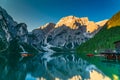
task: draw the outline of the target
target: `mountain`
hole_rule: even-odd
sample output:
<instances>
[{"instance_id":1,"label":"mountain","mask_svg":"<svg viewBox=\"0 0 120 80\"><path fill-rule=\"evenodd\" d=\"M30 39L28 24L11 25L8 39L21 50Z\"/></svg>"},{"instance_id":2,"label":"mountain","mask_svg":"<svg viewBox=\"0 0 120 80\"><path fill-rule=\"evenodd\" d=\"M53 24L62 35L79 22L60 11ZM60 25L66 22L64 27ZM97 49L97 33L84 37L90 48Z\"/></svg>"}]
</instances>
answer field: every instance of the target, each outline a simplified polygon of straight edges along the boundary
<instances>
[{"instance_id":1,"label":"mountain","mask_svg":"<svg viewBox=\"0 0 120 80\"><path fill-rule=\"evenodd\" d=\"M96 24L102 27L107 23L108 19L104 20L101 21L97 22L96 23Z\"/></svg>"},{"instance_id":2,"label":"mountain","mask_svg":"<svg viewBox=\"0 0 120 80\"><path fill-rule=\"evenodd\" d=\"M42 26L39 28L32 31L32 34L35 35L36 38L35 39L33 38L32 42L34 43L32 44L43 43L45 38L47 35L48 33L49 35L49 33L55 26L55 24L53 23L47 23L46 25Z\"/></svg>"},{"instance_id":3,"label":"mountain","mask_svg":"<svg viewBox=\"0 0 120 80\"><path fill-rule=\"evenodd\" d=\"M39 27L41 28L35 29L31 32L28 32L27 27L28 26L24 23L18 23L15 21L13 19L5 10L0 7L0 43L2 46L0 48L1 51L5 51L9 46L11 41L17 40L18 44L25 44L30 46L36 49L37 50L42 50L44 48L49 48L54 47L68 49L73 49L85 42L91 38L97 33L99 32L99 31L102 27L107 21L107 20L102 21L98 22L88 21L90 20L86 17L81 18L73 16L69 16L61 18L56 24L52 23L47 23L46 25Z\"/></svg>"},{"instance_id":4,"label":"mountain","mask_svg":"<svg viewBox=\"0 0 120 80\"><path fill-rule=\"evenodd\" d=\"M11 16L9 16L5 10L0 7L0 39L4 40L3 39L5 40L3 41L9 42L15 38L16 38L20 39L18 40L22 42L27 42L27 33L28 35L27 25L25 23L21 23L19 24L13 20Z\"/></svg>"},{"instance_id":5,"label":"mountain","mask_svg":"<svg viewBox=\"0 0 120 80\"><path fill-rule=\"evenodd\" d=\"M108 22L107 25L108 29L112 27L120 26L120 11L114 15Z\"/></svg>"},{"instance_id":6,"label":"mountain","mask_svg":"<svg viewBox=\"0 0 120 80\"><path fill-rule=\"evenodd\" d=\"M5 10L0 7L0 31L1 29L0 34L0 38L4 38L5 40L9 42L11 40L14 38L19 37L17 38L21 38L20 41L27 42L27 33L28 35L27 27L25 23L21 23L19 24L13 20L11 16L9 16Z\"/></svg>"},{"instance_id":7,"label":"mountain","mask_svg":"<svg viewBox=\"0 0 120 80\"><path fill-rule=\"evenodd\" d=\"M41 28L35 29L31 32L28 32L27 27L28 26L24 23L18 23L15 21L13 19L4 9L0 8L0 43L2 46L0 48L3 52L8 46L10 41L17 39L19 43L24 43L32 46L36 48L36 49L40 49L40 50L47 46L57 47L63 47L67 49L72 49L76 47L85 42L94 36L102 27L106 22L107 21L97 22L89 21L87 17L80 18L73 16L69 16L61 18L56 24L52 23L47 23L46 25L39 27Z\"/></svg>"},{"instance_id":8,"label":"mountain","mask_svg":"<svg viewBox=\"0 0 120 80\"><path fill-rule=\"evenodd\" d=\"M108 63L114 64L111 62L113 61L104 62L104 60L106 61L104 57L101 57L95 56L92 58L88 58L86 55L90 53L91 54L97 55L101 52L109 50L110 51L115 51L115 47L114 42L119 41L120 39L120 15L119 17L120 13L119 11L118 13L114 15L111 19L109 19L105 26L92 38L85 43L81 44L77 49L78 55L80 56L91 63L95 64L99 69L103 71L103 73L104 73L108 76L112 78L113 78L113 75L111 74L115 74L117 75L120 73L115 71L117 70L113 70L116 69L112 67L108 67L105 65L104 64ZM102 63L105 63L103 64L102 66Z\"/></svg>"},{"instance_id":9,"label":"mountain","mask_svg":"<svg viewBox=\"0 0 120 80\"><path fill-rule=\"evenodd\" d=\"M68 16L61 19L60 20L57 24L52 23L48 23L45 25L39 28L32 31L33 32L28 32L26 23L18 23L15 21L13 19L5 10L0 7L0 65L1 63L0 71L0 80L12 79L19 80L23 80L30 74L38 78L36 79L40 78L38 77L47 78L51 80L54 80L49 77L55 78L53 77L62 78L66 80L73 77L73 79L77 77L77 78L81 79L88 79L93 80L93 78L96 79L93 75L97 75L97 78L105 80L109 78L105 75L98 69L93 65L83 60L76 55L72 54L68 51L65 53L59 54L59 52L53 53L51 49L51 47L58 47L56 48L62 47L65 49L72 49L80 45L85 42L89 42L98 32L104 30L103 24L104 25L107 21L107 20L99 22L97 22L89 21L87 17L81 18L80 18L73 16ZM48 51L49 52L40 52L41 49ZM35 56L33 55L38 54ZM26 56L29 55L31 56ZM14 74L16 73L17 75Z\"/></svg>"},{"instance_id":10,"label":"mountain","mask_svg":"<svg viewBox=\"0 0 120 80\"><path fill-rule=\"evenodd\" d=\"M28 37L29 33L28 35L27 25L24 23L18 23L15 21L13 19L4 9L0 7L0 53L7 53L2 55L4 56L5 55L10 55L12 54L15 58L15 55L20 57L21 53L20 55L20 52L25 52L25 51L30 53L34 52L35 53L36 51L32 45L28 44L29 40L28 41L29 35Z\"/></svg>"},{"instance_id":11,"label":"mountain","mask_svg":"<svg viewBox=\"0 0 120 80\"><path fill-rule=\"evenodd\" d=\"M34 42L33 45L38 46L36 47L40 48L40 45L50 45L54 47L63 47L67 49L72 49L76 47L82 43L85 42L91 38L102 28L103 24L107 23L105 22L107 21L103 21L101 25L101 23L96 23L92 21L89 21L87 17L80 18L73 16L66 16L68 17L64 17L57 22L56 24L52 23L46 24L46 25L41 27L38 29L33 30L32 33L34 36L35 37L32 42Z\"/></svg>"},{"instance_id":12,"label":"mountain","mask_svg":"<svg viewBox=\"0 0 120 80\"><path fill-rule=\"evenodd\" d=\"M92 38L88 41L80 46L78 49L79 52L82 53L93 53L97 51L97 52L102 50L109 49L114 49L115 47L114 46L114 42L120 40L120 36L119 38L120 34L120 12L118 12L118 13L114 15L111 19L109 19L105 26Z\"/></svg>"}]
</instances>

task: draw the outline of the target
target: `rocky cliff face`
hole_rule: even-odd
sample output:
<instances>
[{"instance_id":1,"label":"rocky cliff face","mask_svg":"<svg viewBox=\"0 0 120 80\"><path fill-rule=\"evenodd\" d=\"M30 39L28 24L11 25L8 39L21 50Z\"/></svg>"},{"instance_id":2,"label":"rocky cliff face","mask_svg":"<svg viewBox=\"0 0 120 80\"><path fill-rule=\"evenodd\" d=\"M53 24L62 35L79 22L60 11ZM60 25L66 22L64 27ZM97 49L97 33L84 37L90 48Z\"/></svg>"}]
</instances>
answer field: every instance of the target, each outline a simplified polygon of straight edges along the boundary
<instances>
[{"instance_id":1,"label":"rocky cliff face","mask_svg":"<svg viewBox=\"0 0 120 80\"><path fill-rule=\"evenodd\" d=\"M9 16L5 10L0 7L0 38L3 39L8 42L15 38L17 38L21 41L23 42L27 42L27 35L28 33L26 24L22 23L19 24L13 20L11 16Z\"/></svg>"},{"instance_id":2,"label":"rocky cliff face","mask_svg":"<svg viewBox=\"0 0 120 80\"><path fill-rule=\"evenodd\" d=\"M14 39L18 39L21 42L23 42L31 44L38 48L41 48L42 45L44 47L50 45L54 47L62 47L70 49L72 49L91 38L97 33L106 22L104 21L96 23L92 21L89 21L87 17L79 18L74 16L70 16L64 17L58 21L59 22L55 24L53 23L47 23L46 25L42 26L39 28L34 30L30 33L28 35L27 26L25 23L21 23L19 24L12 19L12 17L10 17L4 9L0 8L0 38L4 41L8 42Z\"/></svg>"},{"instance_id":3,"label":"rocky cliff face","mask_svg":"<svg viewBox=\"0 0 120 80\"><path fill-rule=\"evenodd\" d=\"M73 16L68 16L66 17L65 17L61 19L60 20L56 25L52 23L46 24L46 25L41 27L38 29L33 30L33 32L32 32L36 38L34 40L33 38L34 44L35 45L37 45L39 47L40 44L49 45L51 45L55 47L63 47L71 49L74 48L82 43L86 41L90 38L91 38L99 31L105 22L104 20L104 23L102 21L102 25L100 22L96 24L95 22L91 21L89 21L87 17L81 18L80 18Z\"/></svg>"},{"instance_id":4,"label":"rocky cliff face","mask_svg":"<svg viewBox=\"0 0 120 80\"><path fill-rule=\"evenodd\" d=\"M78 18L73 16L69 16L61 19L57 24L51 23L46 24L46 25L34 30L30 33L28 34L27 28L26 24L22 23L19 24L12 19L13 18L9 16L5 10L0 7L0 54L1 52L0 58L2 67L0 67L1 69L0 76L0 80L7 80L11 78L23 80L24 77L27 76L27 73L32 73L34 76L39 77L45 77L51 80L50 77L56 78L56 77L65 79L66 80L69 78L73 77L78 77L80 79L88 79L93 80L93 78L96 79L99 77L99 79L104 80L106 80L106 76L95 67L96 66L91 65L77 56L73 55L66 55L54 56L50 49L48 51L50 52L46 52L38 55L30 59L31 58L24 58L25 56L20 57L22 53L28 53L32 55L36 54L34 53L39 53L38 49L42 47L43 48L50 48L50 46L55 47L75 48L78 44L79 45L95 35L101 28L101 26L93 22L91 22L86 18ZM35 46L35 47L28 45L31 44ZM93 76L97 74L97 78ZM13 74L15 74L16 72L17 76ZM25 44L25 43L29 43L29 44ZM4 55L1 53L5 53Z\"/></svg>"},{"instance_id":5,"label":"rocky cliff face","mask_svg":"<svg viewBox=\"0 0 120 80\"><path fill-rule=\"evenodd\" d=\"M47 24L37 29L33 30L31 34L32 36L29 37L30 41L30 45L31 44L37 47L37 48L41 48L42 45L46 45L44 44L45 42L45 40L51 31L54 29L55 25L54 23L47 23Z\"/></svg>"}]
</instances>

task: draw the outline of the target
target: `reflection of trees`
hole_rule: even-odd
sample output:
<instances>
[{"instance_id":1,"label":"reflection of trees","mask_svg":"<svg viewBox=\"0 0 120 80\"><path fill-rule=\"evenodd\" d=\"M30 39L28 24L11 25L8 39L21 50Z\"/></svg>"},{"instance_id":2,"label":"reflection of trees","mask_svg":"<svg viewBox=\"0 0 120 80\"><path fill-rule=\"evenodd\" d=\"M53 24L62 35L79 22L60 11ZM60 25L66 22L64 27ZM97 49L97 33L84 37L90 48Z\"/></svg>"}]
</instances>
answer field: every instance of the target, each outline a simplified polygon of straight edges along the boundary
<instances>
[{"instance_id":1,"label":"reflection of trees","mask_svg":"<svg viewBox=\"0 0 120 80\"><path fill-rule=\"evenodd\" d=\"M10 60L8 60L6 63L3 63L6 65L0 66L0 80L25 80L27 74L30 73L32 76L37 77L43 77L44 75L44 77L48 76L48 74L45 70L45 67L40 63L38 59L34 60L32 59L34 58L23 58L23 60L21 61L17 61L17 63L13 63L15 62L13 56L9 56L9 59L12 59Z\"/></svg>"},{"instance_id":2,"label":"reflection of trees","mask_svg":"<svg viewBox=\"0 0 120 80\"><path fill-rule=\"evenodd\" d=\"M11 67L15 68L13 67L16 66L19 61L20 57L20 52L19 54L20 50L18 42L18 40L16 39L12 39L14 40L10 41L10 45L9 46L7 58L8 59L8 63Z\"/></svg>"},{"instance_id":3,"label":"reflection of trees","mask_svg":"<svg viewBox=\"0 0 120 80\"><path fill-rule=\"evenodd\" d=\"M4 65L2 66L0 66L0 80L25 80L28 73L32 76L32 77L41 79L44 78L47 80L55 80L53 79L58 78L66 80L70 78L80 78L84 79L89 78L89 70L94 70L94 68L97 72L97 68L96 68L93 66L94 67L90 67L91 65L85 61L78 57L73 55L68 55L64 56L66 55L59 57L59 56L55 58L54 58L48 62L47 63L45 67L45 65L46 59L40 58L42 57L41 54L34 57L30 58L23 58L20 62L19 59L16 59L19 61L14 61L14 57L13 56L9 56L8 61L4 62ZM18 57L17 57L16 58L20 58ZM13 52L12 54L14 54ZM15 62L17 63L14 63Z\"/></svg>"},{"instance_id":4,"label":"reflection of trees","mask_svg":"<svg viewBox=\"0 0 120 80\"><path fill-rule=\"evenodd\" d=\"M26 75L26 70L23 64L19 62L20 63L15 63L15 65L11 65L11 63L10 65L11 61L9 62L8 60L5 64L4 62L4 66L3 63L1 67L0 65L0 80L24 80ZM11 57L11 59L12 59L12 58ZM13 57L13 59L14 59L14 58Z\"/></svg>"},{"instance_id":5,"label":"reflection of trees","mask_svg":"<svg viewBox=\"0 0 120 80\"><path fill-rule=\"evenodd\" d=\"M74 62L74 60L73 56L68 56L65 58L66 62L65 63L62 57L55 59L54 59L51 61L47 63L47 70L46 68L44 64L45 64L43 60L42 61L40 56L32 58L25 58L21 61L17 61L15 60L14 62L14 59L13 54L16 54L14 53L11 54L13 55L10 55L7 62L6 61L6 65L1 68L1 72L0 74L1 74L0 78L1 78L0 80L25 80L27 73L29 73L33 76L37 78L42 78L42 77L47 79L48 80L52 80L56 77L66 79L71 77L77 74L81 74L81 72L82 70L79 71L78 69L80 68L81 69L85 69L81 67L83 66L81 65L86 65L86 63L85 62L80 60L80 62L84 62L82 63L80 63L75 60L77 62ZM15 57L18 58L20 57ZM73 72L74 70L74 74Z\"/></svg>"}]
</instances>

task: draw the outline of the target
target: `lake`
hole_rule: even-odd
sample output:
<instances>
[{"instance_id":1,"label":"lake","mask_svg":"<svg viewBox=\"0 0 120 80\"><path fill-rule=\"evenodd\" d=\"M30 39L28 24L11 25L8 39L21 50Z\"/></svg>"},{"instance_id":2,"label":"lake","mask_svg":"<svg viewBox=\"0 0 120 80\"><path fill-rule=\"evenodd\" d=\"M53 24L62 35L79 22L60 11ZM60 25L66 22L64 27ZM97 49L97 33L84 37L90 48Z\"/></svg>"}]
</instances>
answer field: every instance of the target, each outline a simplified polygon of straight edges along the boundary
<instances>
[{"instance_id":1,"label":"lake","mask_svg":"<svg viewBox=\"0 0 120 80\"><path fill-rule=\"evenodd\" d=\"M119 63L114 62L102 61L101 58L95 58L97 57L91 58L86 58L86 60L79 57L75 52L70 53L64 52L66 53L59 53L46 52L38 54L33 57L22 57L18 59L13 55L14 56L9 56L8 59L4 59L4 57L0 57L0 80L87 80L98 79L92 74L96 74L100 79L106 80L110 80L111 77L112 78L118 78L120 75L120 71L119 67L120 67ZM97 64L90 64L88 60L92 61L92 59L94 60L96 59ZM107 72L104 71L108 71L110 69L112 70L110 71L106 74ZM106 75L107 75L110 77L109 79ZM113 70L113 74L111 73ZM111 75L113 76L110 76ZM89 79L90 78L92 79Z\"/></svg>"}]
</instances>

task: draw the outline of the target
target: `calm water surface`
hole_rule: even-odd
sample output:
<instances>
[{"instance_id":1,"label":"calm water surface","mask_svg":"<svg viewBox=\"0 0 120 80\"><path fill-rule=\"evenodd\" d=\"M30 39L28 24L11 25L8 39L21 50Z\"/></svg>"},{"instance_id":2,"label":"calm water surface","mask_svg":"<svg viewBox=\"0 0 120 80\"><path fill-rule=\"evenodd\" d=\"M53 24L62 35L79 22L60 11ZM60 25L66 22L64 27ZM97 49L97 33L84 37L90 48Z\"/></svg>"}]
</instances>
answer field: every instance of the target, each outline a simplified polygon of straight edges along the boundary
<instances>
[{"instance_id":1,"label":"calm water surface","mask_svg":"<svg viewBox=\"0 0 120 80\"><path fill-rule=\"evenodd\" d=\"M82 79L88 79L90 77L89 74L90 71L95 70L99 72L104 75L96 66L91 64L79 57L74 53L54 53L54 54L58 54L53 56L53 54L52 52L46 52L37 55L33 57L24 58L20 58L18 59L14 58L14 56L15 55L7 57L10 59L6 60L2 58L4 57L0 57L0 80L45 80L43 79L49 80L53 80L58 78L64 80L66 80L72 78L74 76L78 76L78 78L82 77ZM120 75L117 71L120 72L120 66L118 62L118 64L109 62L102 62L101 60L100 64L106 66L104 67L114 68L115 71L116 69L116 75Z\"/></svg>"}]
</instances>

